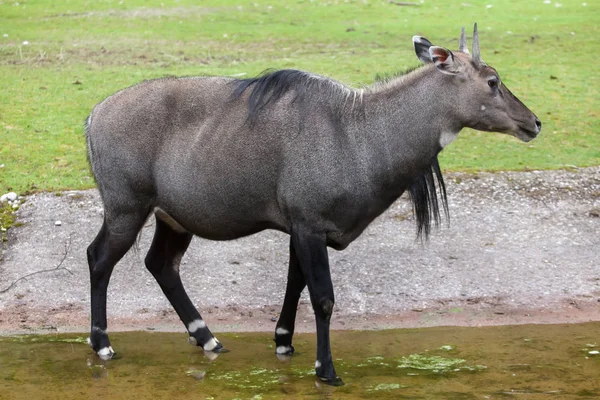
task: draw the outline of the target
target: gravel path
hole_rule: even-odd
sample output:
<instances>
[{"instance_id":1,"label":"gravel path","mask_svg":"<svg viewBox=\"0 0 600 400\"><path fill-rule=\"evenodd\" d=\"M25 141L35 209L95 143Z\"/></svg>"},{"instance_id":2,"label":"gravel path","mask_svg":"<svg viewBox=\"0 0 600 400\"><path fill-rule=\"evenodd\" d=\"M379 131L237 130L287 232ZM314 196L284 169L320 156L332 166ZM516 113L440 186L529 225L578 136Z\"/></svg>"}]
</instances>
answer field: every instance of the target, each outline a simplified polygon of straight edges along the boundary
<instances>
[{"instance_id":1,"label":"gravel path","mask_svg":"<svg viewBox=\"0 0 600 400\"><path fill-rule=\"evenodd\" d=\"M415 225L408 200L404 196L371 225L363 235L343 252L329 251L336 299L333 328L377 328L450 324L464 325L596 321L600 320L600 167L567 171L545 171L466 174L446 174L451 219L432 234L429 243L415 242ZM28 197L17 213L20 226L10 229L0 262L0 333L54 330L88 330L89 286L85 250L101 226L102 209L97 190L36 194ZM231 242L212 242L195 238L182 263L182 276L189 294L213 330L272 330L283 298L287 268L288 236L269 231ZM153 232L153 221L149 221L142 233L138 249L129 253L115 269L109 289L109 329L145 329L182 330L182 326L143 263ZM299 330L313 330L313 321L305 291L298 314ZM34 273L10 286L18 278Z\"/></svg>"}]
</instances>

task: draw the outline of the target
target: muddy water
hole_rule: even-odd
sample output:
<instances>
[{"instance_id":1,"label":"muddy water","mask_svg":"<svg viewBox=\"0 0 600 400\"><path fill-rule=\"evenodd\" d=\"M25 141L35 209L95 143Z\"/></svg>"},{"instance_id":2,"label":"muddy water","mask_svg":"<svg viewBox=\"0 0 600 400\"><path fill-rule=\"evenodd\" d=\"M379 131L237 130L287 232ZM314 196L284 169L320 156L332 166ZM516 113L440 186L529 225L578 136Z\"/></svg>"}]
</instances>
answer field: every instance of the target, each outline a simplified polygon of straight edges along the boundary
<instances>
[{"instance_id":1,"label":"muddy water","mask_svg":"<svg viewBox=\"0 0 600 400\"><path fill-rule=\"evenodd\" d=\"M335 399L600 399L600 323L568 325L537 325L471 328L448 327L376 331L355 331L333 332L332 339L336 369L347 385L339 388L323 387L314 379L315 337L311 334L296 335L296 355L290 360L277 360L269 333L219 334L219 339L230 351L210 361L200 350L187 344L186 334L141 332L115 333L110 336L119 358L104 362L99 360L83 342L84 336L62 335L0 337L0 399L88 399L92 398L123 399L177 398L196 399L296 399L300 398Z\"/></svg>"}]
</instances>

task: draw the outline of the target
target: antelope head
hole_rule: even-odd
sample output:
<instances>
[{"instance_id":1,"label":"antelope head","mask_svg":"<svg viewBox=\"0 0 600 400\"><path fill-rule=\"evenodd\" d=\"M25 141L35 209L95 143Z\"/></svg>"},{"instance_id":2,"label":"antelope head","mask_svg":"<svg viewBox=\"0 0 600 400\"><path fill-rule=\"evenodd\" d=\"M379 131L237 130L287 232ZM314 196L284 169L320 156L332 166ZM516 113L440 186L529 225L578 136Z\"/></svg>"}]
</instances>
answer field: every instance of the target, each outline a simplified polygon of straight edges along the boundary
<instances>
[{"instance_id":1,"label":"antelope head","mask_svg":"<svg viewBox=\"0 0 600 400\"><path fill-rule=\"evenodd\" d=\"M539 134L541 127L541 122L503 83L495 69L481 60L477 25L475 23L472 46L472 55L468 51L463 27L459 42L459 49L456 53L442 47L435 46L427 39L418 36L412 37L417 57L425 64L433 63L436 69L445 76L436 87L437 93L431 93L437 98L449 104L464 126L479 130L505 133L516 137L523 141L528 142Z\"/></svg>"}]
</instances>

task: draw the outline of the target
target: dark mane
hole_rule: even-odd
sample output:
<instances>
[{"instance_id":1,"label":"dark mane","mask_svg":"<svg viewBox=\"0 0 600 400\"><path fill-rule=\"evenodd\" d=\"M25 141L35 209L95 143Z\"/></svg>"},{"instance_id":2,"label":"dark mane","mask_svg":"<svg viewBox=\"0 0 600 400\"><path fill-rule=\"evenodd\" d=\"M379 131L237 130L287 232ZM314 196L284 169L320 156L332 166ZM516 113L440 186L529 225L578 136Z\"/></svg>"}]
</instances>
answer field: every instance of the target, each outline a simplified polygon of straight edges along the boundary
<instances>
[{"instance_id":1,"label":"dark mane","mask_svg":"<svg viewBox=\"0 0 600 400\"><path fill-rule=\"evenodd\" d=\"M413 208L417 221L417 238L428 238L431 229L432 221L438 226L440 221L440 210L438 200L438 187L440 191L440 195L445 216L449 218L446 189L437 156L432 161L431 167L422 174L413 180L409 188L410 196L413 204Z\"/></svg>"},{"instance_id":2,"label":"dark mane","mask_svg":"<svg viewBox=\"0 0 600 400\"><path fill-rule=\"evenodd\" d=\"M233 85L232 100L238 99L248 91L248 119L251 123L255 122L259 114L266 108L279 100L288 93L294 92L293 102L298 101L302 103L310 98L310 101L322 101L330 105L334 115L341 117L346 111L356 109L360 113L363 108L362 99L363 93L376 91L390 83L422 67L416 66L392 74L377 74L373 86L361 89L353 89L333 79L308 72L290 69L278 70L266 70L256 77L252 78L232 80L230 84Z\"/></svg>"},{"instance_id":3,"label":"dark mane","mask_svg":"<svg viewBox=\"0 0 600 400\"><path fill-rule=\"evenodd\" d=\"M234 87L232 95L232 99L239 99L246 91L250 90L248 101L249 111L248 118L251 122L255 121L259 113L268 106L276 102L289 92L294 91L294 101L303 101L310 95L315 98L328 98L333 104L342 105L355 91L332 79L303 71L288 69L283 70L267 70L255 78L240 79L230 82Z\"/></svg>"},{"instance_id":4,"label":"dark mane","mask_svg":"<svg viewBox=\"0 0 600 400\"><path fill-rule=\"evenodd\" d=\"M233 98L237 99L241 97L244 92L250 88L252 88L248 99L249 113L248 117L251 121L255 120L259 112L269 104L275 102L293 88L300 88L310 80L307 73L296 70L266 70L257 77L245 79L236 80L232 82L235 86L233 94Z\"/></svg>"}]
</instances>

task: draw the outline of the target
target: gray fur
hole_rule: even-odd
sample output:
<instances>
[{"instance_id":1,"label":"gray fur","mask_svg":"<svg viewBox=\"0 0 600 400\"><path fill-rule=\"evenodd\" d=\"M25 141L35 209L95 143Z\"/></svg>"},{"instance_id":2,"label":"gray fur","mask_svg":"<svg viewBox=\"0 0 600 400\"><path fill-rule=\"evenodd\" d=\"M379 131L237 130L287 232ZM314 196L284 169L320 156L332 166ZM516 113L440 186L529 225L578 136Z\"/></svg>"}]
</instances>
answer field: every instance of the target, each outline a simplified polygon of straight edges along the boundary
<instances>
[{"instance_id":1,"label":"gray fur","mask_svg":"<svg viewBox=\"0 0 600 400\"><path fill-rule=\"evenodd\" d=\"M86 122L88 157L105 207L104 224L88 251L92 297L92 326L106 331L106 289L113 267L131 246L149 214L157 213L156 235L145 262L186 326L201 317L183 290L178 271L179 262L193 235L216 240L231 240L269 228L291 234L288 292L281 315L291 333L299 294L308 283L317 321L319 359L323 364L316 372L331 381L336 377L329 349L329 319L333 305L333 295L325 245L343 250L408 188L412 193L420 228L430 220L428 208L437 209L434 174L446 198L436 156L463 127L507 133L527 142L538 134L542 123L500 83L495 69L472 61L470 55L433 46L426 38L414 37L415 52L425 65L407 74L358 90L324 77L297 71L280 71L249 80L214 77L165 78L143 82L112 95L97 105ZM207 328L190 333L199 346L218 343ZM107 335L91 330L91 344L95 351L111 346ZM292 350L290 338L278 339L277 346ZM434 63L431 52L445 58Z\"/></svg>"},{"instance_id":2,"label":"gray fur","mask_svg":"<svg viewBox=\"0 0 600 400\"><path fill-rule=\"evenodd\" d=\"M295 218L307 222L317 231L326 232L329 246L342 249L358 236L368 224L400 196L414 178L426 170L440 149L439 138L443 131L458 132L464 126L512 133L528 141L518 128L516 120L526 121L534 131L534 117L523 105L508 104L510 112L519 114L511 118L493 106L493 97L478 94L476 84L485 71L473 69L463 56L464 74L471 77L467 82L440 74L429 64L405 76L360 92L324 78L316 80L319 90L305 92L303 102L294 101L295 88L261 112L258 123L251 128L246 122L248 108L245 95L232 100L231 79L210 77L159 79L145 82L114 94L94 108L87 131L90 161L104 202L109 229L120 230L128 227L112 226L111 222L122 209L144 208L148 213L157 206L190 232L203 237L219 240L233 239L268 228L289 232ZM342 110L341 118L334 118L334 110ZM485 112L480 111L481 104L488 104Z\"/></svg>"}]
</instances>

